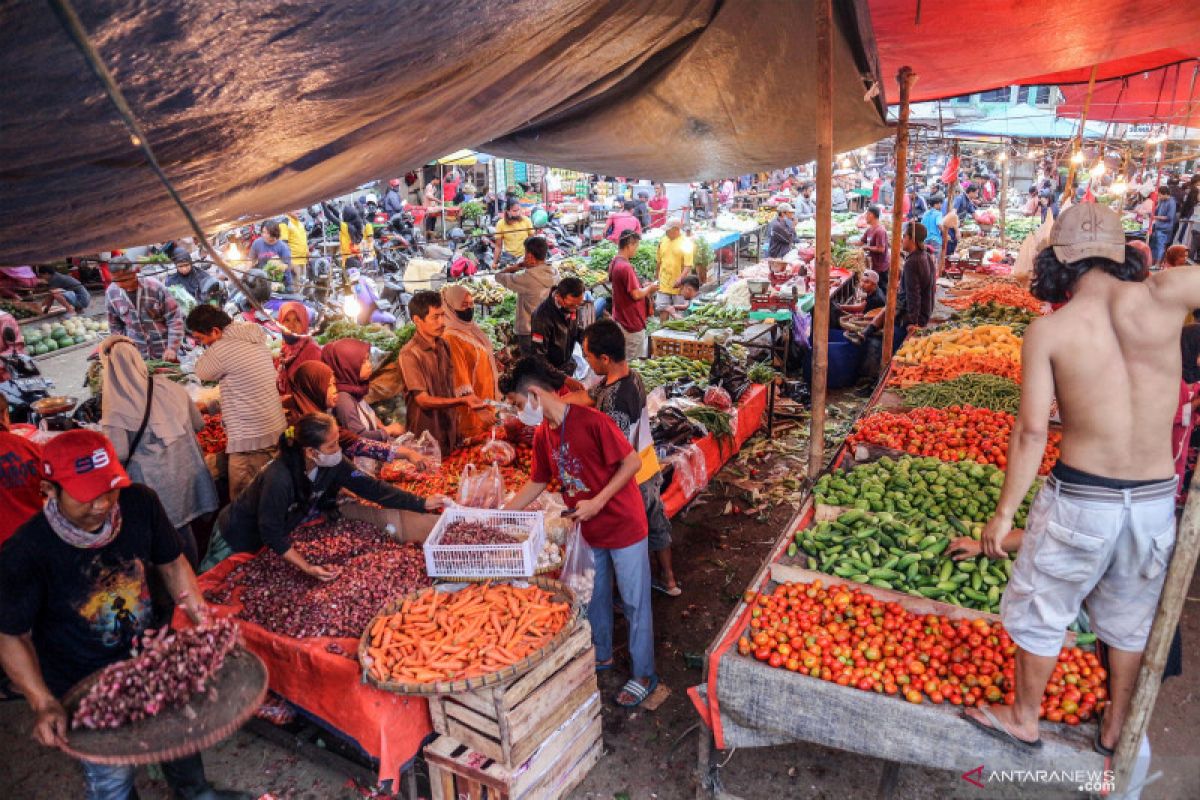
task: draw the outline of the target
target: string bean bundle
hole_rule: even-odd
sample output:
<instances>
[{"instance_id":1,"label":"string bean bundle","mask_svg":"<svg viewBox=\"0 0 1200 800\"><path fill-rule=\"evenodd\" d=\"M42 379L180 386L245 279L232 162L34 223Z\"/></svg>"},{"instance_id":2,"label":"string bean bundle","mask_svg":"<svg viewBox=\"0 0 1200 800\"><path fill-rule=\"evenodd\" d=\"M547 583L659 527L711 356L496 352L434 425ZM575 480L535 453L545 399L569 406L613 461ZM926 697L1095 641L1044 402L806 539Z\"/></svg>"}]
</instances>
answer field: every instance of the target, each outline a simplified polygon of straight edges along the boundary
<instances>
[{"instance_id":1,"label":"string bean bundle","mask_svg":"<svg viewBox=\"0 0 1200 800\"><path fill-rule=\"evenodd\" d=\"M936 383L918 384L899 390L907 407L921 407L944 408L954 405L967 405L1001 411L1016 415L1020 405L1020 385L1002 376L979 373L966 373L954 379Z\"/></svg>"}]
</instances>

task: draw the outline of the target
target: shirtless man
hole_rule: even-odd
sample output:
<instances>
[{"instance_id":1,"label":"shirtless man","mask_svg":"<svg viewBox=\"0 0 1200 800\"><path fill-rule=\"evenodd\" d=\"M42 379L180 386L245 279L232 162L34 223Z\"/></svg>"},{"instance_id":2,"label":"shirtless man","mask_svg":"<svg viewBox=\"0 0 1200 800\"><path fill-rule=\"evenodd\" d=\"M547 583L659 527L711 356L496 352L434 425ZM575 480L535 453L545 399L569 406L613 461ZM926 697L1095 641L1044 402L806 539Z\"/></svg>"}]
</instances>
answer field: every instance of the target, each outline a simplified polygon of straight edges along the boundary
<instances>
[{"instance_id":1,"label":"shirtless man","mask_svg":"<svg viewBox=\"0 0 1200 800\"><path fill-rule=\"evenodd\" d=\"M1105 711L1096 743L1097 751L1109 756L1119 737L1175 540L1174 496L1176 487L1170 437L1181 373L1180 332L1189 309L1200 307L1200 269L1185 267L1159 273L1143 281L1141 258L1125 246L1118 216L1095 202L1070 207L1054 222L1049 247L1037 257L1032 292L1045 302L1071 301L1052 315L1038 319L1027 328L1022 349L1022 394L1008 455L1008 469L996 513L982 532L982 553L995 559L1020 546L1001 608L1003 624L1017 645L1015 705L966 710L967 719L995 736L1039 748L1038 708L1068 626L1085 601L1094 630L1108 647L1110 705ZM1037 474L1046 442L1051 403L1056 396L1063 424L1061 457L1033 505L1022 542L1009 536L1017 507Z\"/></svg>"}]
</instances>

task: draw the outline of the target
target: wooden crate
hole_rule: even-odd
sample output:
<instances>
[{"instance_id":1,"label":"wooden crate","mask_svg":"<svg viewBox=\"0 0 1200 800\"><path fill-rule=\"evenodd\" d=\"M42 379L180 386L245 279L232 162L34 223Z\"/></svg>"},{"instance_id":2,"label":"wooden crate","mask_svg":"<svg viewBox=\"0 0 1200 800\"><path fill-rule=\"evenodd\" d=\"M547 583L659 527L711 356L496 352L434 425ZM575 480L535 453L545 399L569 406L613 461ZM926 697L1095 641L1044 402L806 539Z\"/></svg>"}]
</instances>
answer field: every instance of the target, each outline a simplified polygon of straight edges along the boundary
<instances>
[{"instance_id":1,"label":"wooden crate","mask_svg":"<svg viewBox=\"0 0 1200 800\"><path fill-rule=\"evenodd\" d=\"M515 768L506 767L444 734L425 747L424 754L429 770L432 800L484 800L549 800L564 797L581 781L598 761L603 751L600 695L596 691L550 737L540 744L528 761Z\"/></svg>"},{"instance_id":2,"label":"wooden crate","mask_svg":"<svg viewBox=\"0 0 1200 800\"><path fill-rule=\"evenodd\" d=\"M548 658L523 675L510 682L476 691L431 697L429 703L433 729L438 733L449 737L509 768L519 766L598 689L590 627L581 620L574 633Z\"/></svg>"},{"instance_id":3,"label":"wooden crate","mask_svg":"<svg viewBox=\"0 0 1200 800\"><path fill-rule=\"evenodd\" d=\"M697 360L712 362L715 358L715 345L711 342L703 342L696 338L676 335L667 336L660 333L651 335L651 357L666 356L680 356Z\"/></svg>"}]
</instances>

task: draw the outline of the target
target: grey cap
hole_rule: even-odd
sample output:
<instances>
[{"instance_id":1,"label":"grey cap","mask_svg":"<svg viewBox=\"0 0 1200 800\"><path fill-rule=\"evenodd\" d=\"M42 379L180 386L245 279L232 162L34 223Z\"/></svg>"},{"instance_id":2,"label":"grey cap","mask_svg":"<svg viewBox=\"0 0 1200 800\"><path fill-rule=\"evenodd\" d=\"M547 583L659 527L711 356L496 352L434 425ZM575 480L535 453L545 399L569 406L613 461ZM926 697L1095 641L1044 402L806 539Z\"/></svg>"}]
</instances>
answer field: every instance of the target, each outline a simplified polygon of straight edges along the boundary
<instances>
[{"instance_id":1,"label":"grey cap","mask_svg":"<svg viewBox=\"0 0 1200 800\"><path fill-rule=\"evenodd\" d=\"M1071 206L1057 217L1050 232L1050 244L1057 258L1064 263L1071 263L1098 256L1121 264L1125 259L1125 239L1119 215L1106 206L1093 202L1083 202Z\"/></svg>"},{"instance_id":2,"label":"grey cap","mask_svg":"<svg viewBox=\"0 0 1200 800\"><path fill-rule=\"evenodd\" d=\"M863 271L862 276L862 280L869 280L873 282L878 283L880 278L877 271L868 269Z\"/></svg>"}]
</instances>

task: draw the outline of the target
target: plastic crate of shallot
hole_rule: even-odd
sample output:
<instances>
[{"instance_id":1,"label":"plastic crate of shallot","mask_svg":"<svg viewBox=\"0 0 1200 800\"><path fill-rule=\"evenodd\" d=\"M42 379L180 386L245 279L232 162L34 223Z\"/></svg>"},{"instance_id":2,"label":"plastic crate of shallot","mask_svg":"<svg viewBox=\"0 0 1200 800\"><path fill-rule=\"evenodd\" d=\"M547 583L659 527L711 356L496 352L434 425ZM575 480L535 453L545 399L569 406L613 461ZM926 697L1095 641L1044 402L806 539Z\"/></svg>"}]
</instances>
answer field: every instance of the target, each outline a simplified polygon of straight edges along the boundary
<instances>
[{"instance_id":1,"label":"plastic crate of shallot","mask_svg":"<svg viewBox=\"0 0 1200 800\"><path fill-rule=\"evenodd\" d=\"M543 512L492 510L455 506L446 509L424 544L426 571L430 577L467 579L528 577L535 574L538 555L546 544Z\"/></svg>"}]
</instances>

